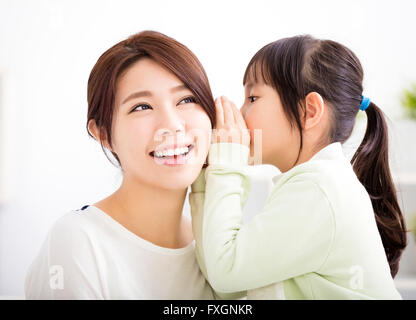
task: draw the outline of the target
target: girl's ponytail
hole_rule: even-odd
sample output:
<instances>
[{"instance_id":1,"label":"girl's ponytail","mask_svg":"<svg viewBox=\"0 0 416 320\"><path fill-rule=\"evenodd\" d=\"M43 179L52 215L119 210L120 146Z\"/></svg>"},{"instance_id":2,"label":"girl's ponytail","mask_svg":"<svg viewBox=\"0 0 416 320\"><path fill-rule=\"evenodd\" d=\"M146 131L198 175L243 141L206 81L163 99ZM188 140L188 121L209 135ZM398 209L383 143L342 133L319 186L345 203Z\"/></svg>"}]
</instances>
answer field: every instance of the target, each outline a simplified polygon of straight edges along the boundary
<instances>
[{"instance_id":1,"label":"girl's ponytail","mask_svg":"<svg viewBox=\"0 0 416 320\"><path fill-rule=\"evenodd\" d=\"M365 111L367 115L367 126L364 138L353 157L351 163L358 178L365 188L370 196L378 228L390 267L391 273L393 277L397 274L401 255L407 244L406 224L398 202L395 188L390 171L388 159L388 131L386 122L383 113L372 101L369 106Z\"/></svg>"}]
</instances>

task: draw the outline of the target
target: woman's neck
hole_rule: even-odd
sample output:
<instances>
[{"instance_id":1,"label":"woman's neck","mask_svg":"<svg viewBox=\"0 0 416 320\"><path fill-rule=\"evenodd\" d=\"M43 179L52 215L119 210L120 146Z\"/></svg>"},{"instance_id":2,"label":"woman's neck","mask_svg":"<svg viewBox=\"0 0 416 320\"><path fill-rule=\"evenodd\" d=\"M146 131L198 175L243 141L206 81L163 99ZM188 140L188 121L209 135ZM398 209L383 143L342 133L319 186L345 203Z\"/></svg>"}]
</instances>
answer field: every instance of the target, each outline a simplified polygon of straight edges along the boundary
<instances>
[{"instance_id":1,"label":"woman's neck","mask_svg":"<svg viewBox=\"0 0 416 320\"><path fill-rule=\"evenodd\" d=\"M183 248L193 240L191 221L182 215L184 203L186 197L187 189L181 190L168 190L155 187L127 179L124 179L122 184L118 190L108 197L94 205L101 209L126 228L138 236L159 246L170 248Z\"/></svg>"}]
</instances>

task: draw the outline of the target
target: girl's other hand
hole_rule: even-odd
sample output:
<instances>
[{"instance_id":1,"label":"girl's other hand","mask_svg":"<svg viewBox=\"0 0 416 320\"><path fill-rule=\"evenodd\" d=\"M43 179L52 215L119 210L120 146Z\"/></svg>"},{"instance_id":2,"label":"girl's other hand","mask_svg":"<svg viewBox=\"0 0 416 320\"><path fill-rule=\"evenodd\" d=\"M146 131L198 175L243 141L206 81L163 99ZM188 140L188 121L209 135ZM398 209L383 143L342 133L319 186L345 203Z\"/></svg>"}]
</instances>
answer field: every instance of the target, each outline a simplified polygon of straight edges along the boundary
<instances>
[{"instance_id":1,"label":"girl's other hand","mask_svg":"<svg viewBox=\"0 0 416 320\"><path fill-rule=\"evenodd\" d=\"M216 124L214 130L213 129L212 143L222 143L220 142L238 143L250 147L250 135L248 130L244 119L239 109L238 110L234 103L223 96L219 98L215 99L216 113Z\"/></svg>"}]
</instances>

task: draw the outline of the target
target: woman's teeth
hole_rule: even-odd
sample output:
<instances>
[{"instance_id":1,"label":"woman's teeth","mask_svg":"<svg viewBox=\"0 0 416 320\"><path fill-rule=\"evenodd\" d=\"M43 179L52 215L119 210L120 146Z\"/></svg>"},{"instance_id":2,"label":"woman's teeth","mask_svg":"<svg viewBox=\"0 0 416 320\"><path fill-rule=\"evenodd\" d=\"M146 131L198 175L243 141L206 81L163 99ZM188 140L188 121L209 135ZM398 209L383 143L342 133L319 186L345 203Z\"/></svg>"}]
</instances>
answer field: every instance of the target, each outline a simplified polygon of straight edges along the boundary
<instances>
[{"instance_id":1,"label":"woman's teeth","mask_svg":"<svg viewBox=\"0 0 416 320\"><path fill-rule=\"evenodd\" d=\"M188 147L184 147L182 148L172 149L160 151L156 151L154 152L154 156L159 158L166 157L170 157L174 156L187 154L189 152L189 148Z\"/></svg>"}]
</instances>

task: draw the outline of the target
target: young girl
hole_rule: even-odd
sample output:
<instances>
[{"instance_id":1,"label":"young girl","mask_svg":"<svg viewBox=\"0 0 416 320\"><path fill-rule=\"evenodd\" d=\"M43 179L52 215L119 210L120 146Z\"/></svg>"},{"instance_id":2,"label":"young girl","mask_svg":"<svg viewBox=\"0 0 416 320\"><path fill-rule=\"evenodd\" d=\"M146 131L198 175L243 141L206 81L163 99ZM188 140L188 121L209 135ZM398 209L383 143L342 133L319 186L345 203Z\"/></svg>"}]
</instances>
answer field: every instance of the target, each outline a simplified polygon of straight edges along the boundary
<instances>
[{"instance_id":1,"label":"young girl","mask_svg":"<svg viewBox=\"0 0 416 320\"><path fill-rule=\"evenodd\" d=\"M216 100L217 113L216 128L220 133L215 134L209 153L209 165L192 186L194 194L205 194L204 211L194 210L193 217L200 263L213 289L224 292L248 291L248 298L277 299L402 299L392 280L398 270L400 256L406 245L405 221L399 207L388 163L387 128L382 111L367 98L362 96L363 70L357 57L343 45L332 41L315 39L309 36L297 36L270 43L257 52L250 62L244 75L245 101L240 113L233 103L223 97ZM250 185L245 169L248 163L249 151L253 149L254 129L262 129L261 156L263 163L275 165L283 174L273 178L274 187L263 210L247 224L242 225L242 211ZM367 129L363 140L350 163L343 153L341 145L351 135L357 113L361 110L367 114ZM244 142L246 125L251 135L251 144ZM238 138L230 143L227 136Z\"/></svg>"}]
</instances>

